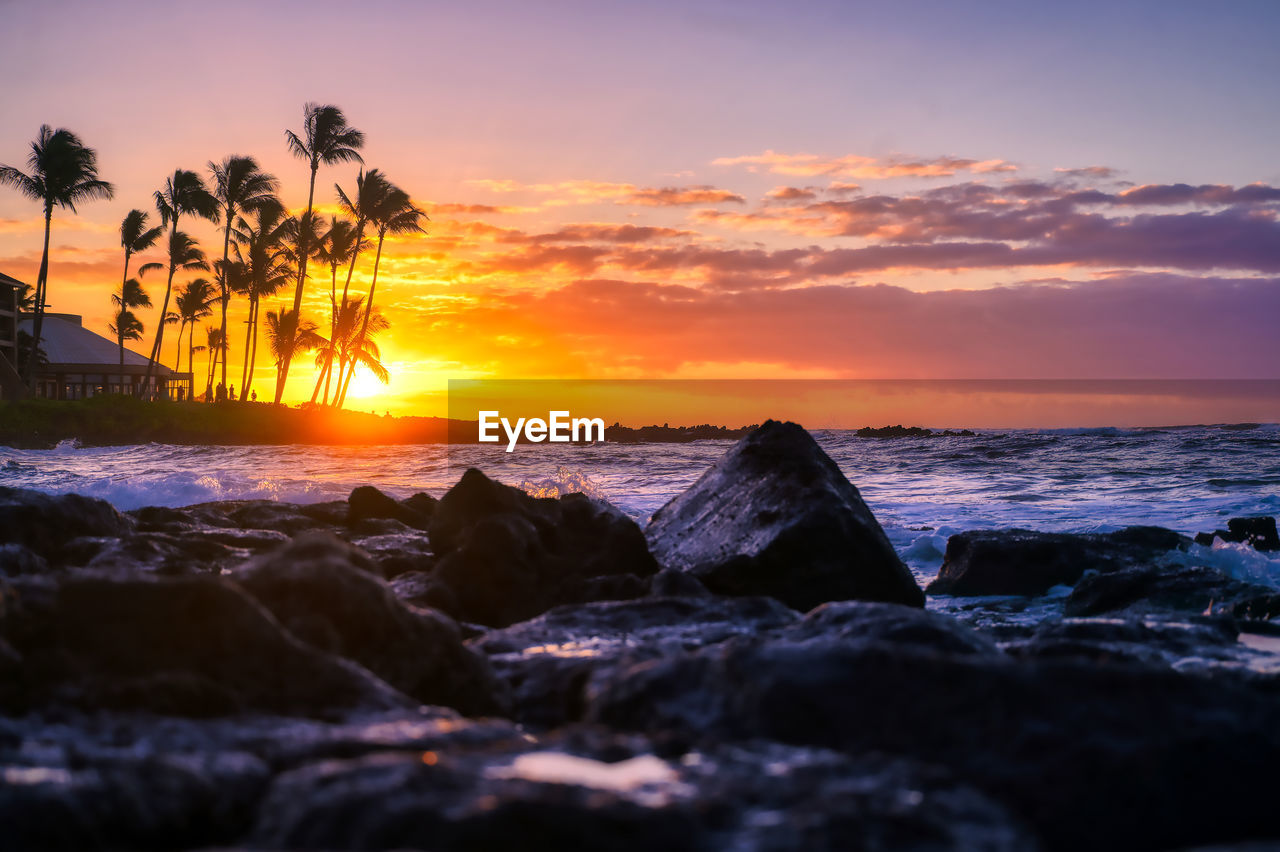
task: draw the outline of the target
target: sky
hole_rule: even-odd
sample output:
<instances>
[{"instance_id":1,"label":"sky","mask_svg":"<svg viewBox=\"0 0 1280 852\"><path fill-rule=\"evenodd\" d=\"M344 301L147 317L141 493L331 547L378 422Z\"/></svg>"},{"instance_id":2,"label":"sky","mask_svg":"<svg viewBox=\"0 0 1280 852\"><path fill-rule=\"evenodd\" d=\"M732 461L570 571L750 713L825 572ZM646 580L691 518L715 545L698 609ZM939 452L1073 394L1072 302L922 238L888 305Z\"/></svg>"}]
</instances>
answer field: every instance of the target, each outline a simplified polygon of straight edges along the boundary
<instances>
[{"instance_id":1,"label":"sky","mask_svg":"<svg viewBox=\"0 0 1280 852\"><path fill-rule=\"evenodd\" d=\"M378 338L390 385L358 375L350 404L393 413L437 413L449 378L725 379L1280 379L1280 116L1273 86L1280 77L1280 5L1270 2L794 2L573 2L47 3L0 0L1 163L22 166L40 124L71 128L98 151L101 176L116 185L116 197L54 215L49 310L83 314L87 326L104 334L123 258L116 229L129 208L151 209L151 195L175 168L204 169L227 154L250 154L278 178L291 209L305 207L308 169L285 150L284 130L300 130L304 102L336 103L367 136L364 159L407 190L431 218L428 235L387 241L376 297L392 326ZM42 238L38 205L0 187L0 272L34 283ZM336 212L334 186L354 187L356 165L322 169L316 189L323 213ZM323 320L329 281L313 267L303 311ZM292 369L286 401L309 398L314 373L306 360ZM241 364L244 309L233 303L231 365ZM210 255L221 249L214 225L189 226ZM254 388L269 397L275 368L259 359ZM143 282L158 305L164 276L152 273ZM372 259L357 266L353 287L365 291ZM163 360L173 362L177 336L168 329ZM157 311L143 317L149 345Z\"/></svg>"}]
</instances>

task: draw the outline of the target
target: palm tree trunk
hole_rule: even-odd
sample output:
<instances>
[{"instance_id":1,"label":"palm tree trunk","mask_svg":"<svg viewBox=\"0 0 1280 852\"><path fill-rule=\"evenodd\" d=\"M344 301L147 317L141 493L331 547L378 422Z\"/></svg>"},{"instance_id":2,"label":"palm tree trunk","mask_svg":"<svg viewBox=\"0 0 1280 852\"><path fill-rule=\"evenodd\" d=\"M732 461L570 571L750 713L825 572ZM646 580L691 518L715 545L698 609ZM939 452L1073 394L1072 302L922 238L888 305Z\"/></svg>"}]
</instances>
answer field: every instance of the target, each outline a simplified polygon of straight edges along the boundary
<instances>
[{"instance_id":1,"label":"palm tree trunk","mask_svg":"<svg viewBox=\"0 0 1280 852\"><path fill-rule=\"evenodd\" d=\"M336 284L337 264L332 262L331 267L331 322L330 351L321 372L318 376L311 400L311 404L315 403L323 380L325 388L325 405L328 400L329 378L331 370L333 341L337 330L338 314Z\"/></svg>"},{"instance_id":2,"label":"palm tree trunk","mask_svg":"<svg viewBox=\"0 0 1280 852\"><path fill-rule=\"evenodd\" d=\"M46 202L44 239L42 259L38 274L36 288L36 296L30 357L26 363L22 378L24 383L31 387L35 366L38 359L45 308L45 300L48 272L52 206Z\"/></svg>"},{"instance_id":3,"label":"palm tree trunk","mask_svg":"<svg viewBox=\"0 0 1280 852\"><path fill-rule=\"evenodd\" d=\"M248 400L249 386L249 353L250 341L252 334L252 323L254 306L252 296L250 296L249 316L246 322L246 340L242 372L241 391L239 399L242 402Z\"/></svg>"},{"instance_id":4,"label":"palm tree trunk","mask_svg":"<svg viewBox=\"0 0 1280 852\"><path fill-rule=\"evenodd\" d=\"M304 286L306 280L309 249L307 241L311 228L310 226L313 208L314 194L314 187L318 170L318 161L312 157L308 202L306 216L303 222L304 226L299 235L299 272L294 299L294 312L300 323L300 309ZM283 394L293 354L291 342L279 369L274 402L279 405Z\"/></svg>"},{"instance_id":5,"label":"palm tree trunk","mask_svg":"<svg viewBox=\"0 0 1280 852\"><path fill-rule=\"evenodd\" d=\"M160 355L164 328L164 319L167 314L167 309L170 299L173 279L175 272L175 265L172 251L173 243L177 230L178 216L175 209L173 217L170 244L170 254L165 296L157 325L156 336L140 392L144 396L152 393L149 389L156 364Z\"/></svg>"},{"instance_id":6,"label":"palm tree trunk","mask_svg":"<svg viewBox=\"0 0 1280 852\"><path fill-rule=\"evenodd\" d=\"M229 258L229 236L232 225L233 205L226 204L226 222L224 230L224 247L223 264L221 268L221 330L224 343L228 341L227 328L227 314L230 295L227 280L227 266ZM221 385L225 392L227 386L226 365L227 359L224 354L222 361Z\"/></svg>"},{"instance_id":7,"label":"palm tree trunk","mask_svg":"<svg viewBox=\"0 0 1280 852\"><path fill-rule=\"evenodd\" d=\"M182 319L180 323L180 328L177 340L175 368L174 369L175 372L180 372L181 352L181 338L186 326L186 320Z\"/></svg>"},{"instance_id":8,"label":"palm tree trunk","mask_svg":"<svg viewBox=\"0 0 1280 852\"><path fill-rule=\"evenodd\" d=\"M345 384L340 384L341 394L338 398L336 406L340 410L345 403L346 396L355 370L358 365L358 358L362 348L372 310L382 247L385 236L385 230L380 230L378 245L370 288L366 301L364 314L360 331L353 346L351 362Z\"/></svg>"},{"instance_id":9,"label":"palm tree trunk","mask_svg":"<svg viewBox=\"0 0 1280 852\"><path fill-rule=\"evenodd\" d=\"M357 224L356 236L351 259L349 265L340 304L342 308L346 307L352 275L360 250L363 234L364 223L361 219ZM326 360L325 369L331 371L334 352L332 344ZM341 388L342 365L340 361L338 373L339 379L337 386ZM328 381L326 378L326 386L324 404L328 405L329 401L328 392ZM337 402L337 392L335 388L335 406Z\"/></svg>"},{"instance_id":10,"label":"palm tree trunk","mask_svg":"<svg viewBox=\"0 0 1280 852\"><path fill-rule=\"evenodd\" d=\"M252 383L255 363L256 359L257 331L258 319L260 300L255 298L251 309L252 327L252 343L249 360L248 383ZM249 400L248 385L246 385L244 391L244 398Z\"/></svg>"},{"instance_id":11,"label":"palm tree trunk","mask_svg":"<svg viewBox=\"0 0 1280 852\"><path fill-rule=\"evenodd\" d=\"M121 309L124 309L125 289L127 283L131 252L130 248L125 246L124 270L122 276L121 303ZM120 382L122 387L124 380L123 376L124 356L123 335L121 334L118 339L119 347Z\"/></svg>"}]
</instances>

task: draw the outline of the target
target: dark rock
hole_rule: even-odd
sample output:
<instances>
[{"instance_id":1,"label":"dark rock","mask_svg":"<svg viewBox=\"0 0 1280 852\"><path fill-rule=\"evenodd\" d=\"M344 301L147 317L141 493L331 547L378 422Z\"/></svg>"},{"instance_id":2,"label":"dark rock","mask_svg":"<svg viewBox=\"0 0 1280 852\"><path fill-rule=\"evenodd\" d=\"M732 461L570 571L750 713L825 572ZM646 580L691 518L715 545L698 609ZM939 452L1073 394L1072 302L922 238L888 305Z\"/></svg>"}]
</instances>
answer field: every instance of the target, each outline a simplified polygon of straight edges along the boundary
<instances>
[{"instance_id":1,"label":"dark rock","mask_svg":"<svg viewBox=\"0 0 1280 852\"><path fill-rule=\"evenodd\" d=\"M210 716L254 710L301 715L412 706L408 699L359 667L324 654L285 633L267 612L235 585L210 575L119 580L70 575L56 582L24 580L17 588L20 604L0 622L0 632L23 658L20 677L0 680L0 708L17 713L52 701L90 708L134 709L185 716Z\"/></svg>"},{"instance_id":2,"label":"dark rock","mask_svg":"<svg viewBox=\"0 0 1280 852\"><path fill-rule=\"evenodd\" d=\"M310 504L302 504L297 507L301 513L330 527L341 527L346 523L349 509L349 503L343 500L336 500Z\"/></svg>"},{"instance_id":3,"label":"dark rock","mask_svg":"<svg viewBox=\"0 0 1280 852\"><path fill-rule=\"evenodd\" d=\"M415 512L430 519L434 514L439 502L438 499L424 492L418 492L405 499L400 501L402 505Z\"/></svg>"},{"instance_id":4,"label":"dark rock","mask_svg":"<svg viewBox=\"0 0 1280 852\"><path fill-rule=\"evenodd\" d=\"M1216 569L1198 566L1166 565L1133 567L1106 573L1085 573L1064 604L1064 613L1073 616L1094 615L1122 610L1135 611L1173 610L1194 613L1206 612L1213 604L1223 604L1267 594L1274 590L1237 580Z\"/></svg>"},{"instance_id":5,"label":"dark rock","mask_svg":"<svg viewBox=\"0 0 1280 852\"><path fill-rule=\"evenodd\" d=\"M561 602L586 600L591 596L634 592L634 587L591 582L594 578L633 575L644 579L658 571L638 527L630 518L609 504L575 493L556 499L534 499L520 490L490 480L479 471L471 468L438 504L431 526L430 541L437 558L435 577L450 588L457 602L455 617L492 626L503 626L534 616Z\"/></svg>"},{"instance_id":6,"label":"dark rock","mask_svg":"<svg viewBox=\"0 0 1280 852\"><path fill-rule=\"evenodd\" d=\"M382 576L391 579L408 572L429 572L434 568L435 561L429 540L425 535L407 529L403 532L385 533L352 538L351 542L369 555L377 563Z\"/></svg>"},{"instance_id":7,"label":"dark rock","mask_svg":"<svg viewBox=\"0 0 1280 852\"><path fill-rule=\"evenodd\" d=\"M827 601L855 599L876 600L922 606L925 598L858 492L802 427L770 420L744 438L692 486L655 513L645 532L652 552L662 566L690 572L713 592L735 595L768 594L803 612Z\"/></svg>"},{"instance_id":8,"label":"dark rock","mask_svg":"<svg viewBox=\"0 0 1280 852\"><path fill-rule=\"evenodd\" d=\"M675 569L663 569L651 578L649 594L655 597L709 597L713 594L703 584L690 574Z\"/></svg>"},{"instance_id":9,"label":"dark rock","mask_svg":"<svg viewBox=\"0 0 1280 852\"><path fill-rule=\"evenodd\" d=\"M447 612L457 609L457 602L448 586L438 581L431 573L422 571L411 571L396 576L389 581L393 593L404 602L419 607L428 607Z\"/></svg>"},{"instance_id":10,"label":"dark rock","mask_svg":"<svg viewBox=\"0 0 1280 852\"><path fill-rule=\"evenodd\" d=\"M244 529L273 530L292 536L300 532L323 527L325 523L304 513L298 505L265 500L247 500L245 501L232 501L226 505L231 506L228 516L235 525Z\"/></svg>"},{"instance_id":11,"label":"dark rock","mask_svg":"<svg viewBox=\"0 0 1280 852\"><path fill-rule=\"evenodd\" d=\"M1280 550L1280 536L1277 532L1276 519L1270 516L1255 516L1229 519L1227 530L1217 530L1212 533L1198 533L1194 539L1197 544L1211 546L1216 538L1229 543L1244 543L1261 552L1271 552Z\"/></svg>"},{"instance_id":12,"label":"dark rock","mask_svg":"<svg viewBox=\"0 0 1280 852\"><path fill-rule=\"evenodd\" d=\"M1090 660L1096 663L1167 667L1193 660L1202 665L1212 661L1234 661L1241 657L1233 620L1203 618L1196 621L1166 621L1130 619L1099 619L1065 618L1045 621L1037 625L1029 637L1003 644L1005 652L1016 657Z\"/></svg>"},{"instance_id":13,"label":"dark rock","mask_svg":"<svg viewBox=\"0 0 1280 852\"><path fill-rule=\"evenodd\" d=\"M1269 621L1280 617L1280 593L1268 592L1230 603L1222 607L1215 607L1215 611L1223 611L1237 618L1246 620Z\"/></svg>"},{"instance_id":14,"label":"dark rock","mask_svg":"<svg viewBox=\"0 0 1280 852\"><path fill-rule=\"evenodd\" d=\"M120 514L107 502L74 494L53 496L30 490L0 486L0 544L20 545L56 563L66 542L81 536L114 537L128 534L135 527L132 519Z\"/></svg>"},{"instance_id":15,"label":"dark rock","mask_svg":"<svg viewBox=\"0 0 1280 852\"><path fill-rule=\"evenodd\" d=\"M378 576L367 554L325 532L304 533L281 550L260 558L237 574L238 583L269 610L294 635L321 650L353 660L404 693L425 703L447 705L471 716L506 712L505 687L496 679L486 659L464 647L457 625L442 613L406 606Z\"/></svg>"},{"instance_id":16,"label":"dark rock","mask_svg":"<svg viewBox=\"0 0 1280 852\"><path fill-rule=\"evenodd\" d=\"M47 572L49 568L48 562L44 557L21 544L11 543L0 545L0 576L15 576L25 574L38 574Z\"/></svg>"},{"instance_id":17,"label":"dark rock","mask_svg":"<svg viewBox=\"0 0 1280 852\"><path fill-rule=\"evenodd\" d=\"M372 486L361 486L354 489L348 499L348 509L347 520L349 524L368 519L390 519L397 520L412 528L426 530L430 527L431 513L423 513L396 500Z\"/></svg>"},{"instance_id":18,"label":"dark rock","mask_svg":"<svg viewBox=\"0 0 1280 852\"><path fill-rule=\"evenodd\" d=\"M980 596L985 595L1042 595L1054 586L1075 584L1087 570L1108 572L1136 566L1157 564L1171 550L1187 548L1191 540L1170 530L1157 527L1130 527L1113 533L1097 534L1045 533L1019 529L969 531L950 536L939 575L925 590L932 595Z\"/></svg>"},{"instance_id":19,"label":"dark rock","mask_svg":"<svg viewBox=\"0 0 1280 852\"><path fill-rule=\"evenodd\" d=\"M1025 663L983 655L949 655L874 642L819 639L802 642L736 642L601 672L588 686L588 722L688 737L695 743L768 740L836 748L854 754L878 750L945 766L1034 825L1047 846L1056 849L1159 849L1203 842L1277 836L1271 812L1273 766L1280 757L1280 707L1269 693L1230 680L1203 678L1164 670L1061 661Z\"/></svg>"},{"instance_id":20,"label":"dark rock","mask_svg":"<svg viewBox=\"0 0 1280 852\"><path fill-rule=\"evenodd\" d=\"M952 654L998 655L1000 651L992 641L973 630L946 616L897 604L847 601L824 604L808 613L803 620L783 632L788 639L798 640L822 637L886 642Z\"/></svg>"}]
</instances>

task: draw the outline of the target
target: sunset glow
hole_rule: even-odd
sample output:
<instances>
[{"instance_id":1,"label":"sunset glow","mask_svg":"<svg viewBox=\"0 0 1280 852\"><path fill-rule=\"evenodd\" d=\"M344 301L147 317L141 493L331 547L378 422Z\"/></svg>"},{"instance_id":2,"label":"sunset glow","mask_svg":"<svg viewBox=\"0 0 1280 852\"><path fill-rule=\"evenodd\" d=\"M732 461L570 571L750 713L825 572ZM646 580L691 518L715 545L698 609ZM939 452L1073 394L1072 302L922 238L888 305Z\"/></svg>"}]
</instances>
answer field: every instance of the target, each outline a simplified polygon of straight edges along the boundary
<instances>
[{"instance_id":1,"label":"sunset glow","mask_svg":"<svg viewBox=\"0 0 1280 852\"><path fill-rule=\"evenodd\" d=\"M117 224L177 167L198 170L230 153L250 154L282 181L282 198L295 214L306 208L307 165L288 156L282 131L299 126L303 101L335 102L367 137L366 166L383 169L429 215L428 234L386 237L376 298L391 327L377 338L390 384L358 372L347 407L401 414L439 414L449 378L1101 379L1277 378L1280 374L1280 161L1273 152L1280 116L1261 109L1279 72L1275 6L1255 3L1233 18L1140 2L1114 12L1131 23L1094 34L1097 53L1076 67L1062 51L1107 4L1088 4L1047 28L1045 12L954 17L945 3L926 3L900 19L893 3L816 4L800 15L764 3L650 7L498 4L461 7L382 2L353 16L329 4L226 5L289 37L280 51L253 58L249 46L224 47L211 37L204 7L138 3L127 29L105 8L85 4L68 45L53 8L32 3L7 4L0 69L25 84L7 93L0 162L20 164L39 124L71 127L93 146L116 198L54 215L49 310L84 315L86 326L105 334L121 264ZM0 271L34 284L43 235L39 206L0 190ZM160 44L184 31L193 34L178 73L136 74L118 45ZM321 217L339 213L333 184L353 188L357 165L321 168L315 197ZM330 275L313 263L303 314L327 324ZM316 374L310 355L294 362L285 402L309 400ZM232 300L230 362L239 378L246 304ZM210 256L220 256L221 231L207 222L183 222ZM269 398L276 368L260 351L253 386ZM1098 85L1120 44L1131 52L1125 74ZM47 76L25 73L55 48L68 58ZM351 278L358 296L370 287L372 251ZM1161 38L1123 39L1161 16ZM918 27L916 53L895 55L895 45ZM159 310L141 311L148 346ZM173 331L160 360L172 365L178 350ZM1181 58L1191 51L1214 61L1192 69ZM263 305L273 311L292 297L284 291ZM163 292L163 271L142 282ZM970 62L954 62L960 41ZM164 260L154 249L136 262Z\"/></svg>"}]
</instances>

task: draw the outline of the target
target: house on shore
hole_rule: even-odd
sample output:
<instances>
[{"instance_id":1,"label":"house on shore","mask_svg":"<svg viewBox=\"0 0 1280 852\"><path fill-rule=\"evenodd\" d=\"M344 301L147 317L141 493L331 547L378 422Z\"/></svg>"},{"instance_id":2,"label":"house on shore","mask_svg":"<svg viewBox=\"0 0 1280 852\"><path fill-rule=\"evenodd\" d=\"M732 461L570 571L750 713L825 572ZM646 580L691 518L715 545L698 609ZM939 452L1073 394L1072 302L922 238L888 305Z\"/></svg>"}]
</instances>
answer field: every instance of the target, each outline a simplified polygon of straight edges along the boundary
<instances>
[{"instance_id":1,"label":"house on shore","mask_svg":"<svg viewBox=\"0 0 1280 852\"><path fill-rule=\"evenodd\" d=\"M22 282L0 273L0 399L18 399L26 395L17 370L18 357L17 338L19 323L19 311L18 304L20 291L24 286Z\"/></svg>"}]
</instances>

